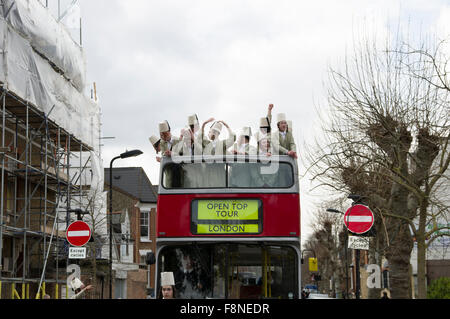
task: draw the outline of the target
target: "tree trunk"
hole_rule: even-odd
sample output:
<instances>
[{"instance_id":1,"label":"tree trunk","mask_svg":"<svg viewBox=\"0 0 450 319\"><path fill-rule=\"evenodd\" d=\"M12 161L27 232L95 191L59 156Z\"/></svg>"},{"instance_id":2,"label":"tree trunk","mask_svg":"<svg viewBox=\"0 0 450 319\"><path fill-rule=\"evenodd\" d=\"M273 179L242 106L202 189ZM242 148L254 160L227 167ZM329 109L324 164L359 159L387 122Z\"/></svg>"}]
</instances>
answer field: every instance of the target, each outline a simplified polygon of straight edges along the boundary
<instances>
[{"instance_id":1,"label":"tree trunk","mask_svg":"<svg viewBox=\"0 0 450 319\"><path fill-rule=\"evenodd\" d=\"M423 236L420 236L417 240L417 276L418 294L417 298L420 299L426 299L427 295L426 288L426 249L425 240Z\"/></svg>"},{"instance_id":2,"label":"tree trunk","mask_svg":"<svg viewBox=\"0 0 450 319\"><path fill-rule=\"evenodd\" d=\"M410 278L409 274L410 256L413 246L413 241L410 232L408 223L399 221L394 222L398 227L398 232L395 239L393 239L386 255L389 262L390 274L389 279L390 277L391 297L393 299L410 299Z\"/></svg>"},{"instance_id":3,"label":"tree trunk","mask_svg":"<svg viewBox=\"0 0 450 319\"><path fill-rule=\"evenodd\" d=\"M419 220L418 235L416 236L417 246L417 271L418 299L426 299L427 295L426 288L426 249L427 249L425 240L426 226L426 221L428 201L423 199L420 206L420 215Z\"/></svg>"},{"instance_id":4,"label":"tree trunk","mask_svg":"<svg viewBox=\"0 0 450 319\"><path fill-rule=\"evenodd\" d=\"M390 276L391 298L396 299L410 299L410 278L409 274L410 258L413 245L413 240L410 229L409 223L404 218L391 217L388 226L388 232L390 235L390 241L386 256L389 262L390 272ZM405 187L394 182L391 189L391 203L390 203L392 214L407 218L408 214L408 198L409 192Z\"/></svg>"}]
</instances>

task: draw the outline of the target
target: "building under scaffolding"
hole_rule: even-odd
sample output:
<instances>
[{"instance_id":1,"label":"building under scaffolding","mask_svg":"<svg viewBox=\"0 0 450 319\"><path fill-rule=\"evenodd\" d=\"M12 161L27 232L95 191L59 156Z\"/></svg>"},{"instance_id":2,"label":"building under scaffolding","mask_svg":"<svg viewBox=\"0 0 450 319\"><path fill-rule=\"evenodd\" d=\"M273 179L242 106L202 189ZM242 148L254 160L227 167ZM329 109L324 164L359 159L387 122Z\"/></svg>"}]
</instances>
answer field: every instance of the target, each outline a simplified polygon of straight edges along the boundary
<instances>
[{"instance_id":1,"label":"building under scaffolding","mask_svg":"<svg viewBox=\"0 0 450 319\"><path fill-rule=\"evenodd\" d=\"M84 94L85 84L85 58L82 50L70 37L64 26L57 22L43 5L38 0L3 0L0 5L0 118L1 135L0 154L1 184L0 201L0 298L40 298L46 293L57 299L66 294L66 288L68 257L68 245L65 239L65 228L77 218L77 212L92 214L92 221L105 211L102 170L99 158L100 110L97 104ZM100 223L95 231L106 236L106 223Z\"/></svg>"}]
</instances>

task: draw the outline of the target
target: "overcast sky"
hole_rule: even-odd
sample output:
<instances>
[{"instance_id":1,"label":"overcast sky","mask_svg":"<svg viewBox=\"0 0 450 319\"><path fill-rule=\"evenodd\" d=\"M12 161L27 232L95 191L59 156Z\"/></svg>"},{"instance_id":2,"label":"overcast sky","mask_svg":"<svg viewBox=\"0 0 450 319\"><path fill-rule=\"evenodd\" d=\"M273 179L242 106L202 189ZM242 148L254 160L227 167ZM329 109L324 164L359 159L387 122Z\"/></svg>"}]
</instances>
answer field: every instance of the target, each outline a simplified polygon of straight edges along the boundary
<instances>
[{"instance_id":1,"label":"overcast sky","mask_svg":"<svg viewBox=\"0 0 450 319\"><path fill-rule=\"evenodd\" d=\"M450 11L449 0L409 0L405 1L333 0L326 1L206 0L189 1L185 0L80 0L83 19L83 45L86 52L89 83L96 82L102 111L103 136L116 138L104 141L103 154L104 166L109 167L110 159L126 150L141 149L145 154L135 159L115 161L115 167L124 166L143 167L153 184L158 184L159 165L155 160L155 153L147 139L153 134L158 135L158 122L168 119L175 133L186 125L188 114L197 113L201 121L214 117L225 121L236 131L245 126L257 127L259 118L265 116L268 104L275 104L274 113L284 112L294 123L294 136L301 151L301 146L320 132L315 109L324 106L323 82L326 78L328 65L337 66L351 44L354 35L364 33L386 34L396 28L399 20L416 34L438 31L442 34L449 31ZM309 231L309 223L314 210L311 197L305 195L310 187L308 179L302 178L302 222L303 240Z\"/></svg>"}]
</instances>

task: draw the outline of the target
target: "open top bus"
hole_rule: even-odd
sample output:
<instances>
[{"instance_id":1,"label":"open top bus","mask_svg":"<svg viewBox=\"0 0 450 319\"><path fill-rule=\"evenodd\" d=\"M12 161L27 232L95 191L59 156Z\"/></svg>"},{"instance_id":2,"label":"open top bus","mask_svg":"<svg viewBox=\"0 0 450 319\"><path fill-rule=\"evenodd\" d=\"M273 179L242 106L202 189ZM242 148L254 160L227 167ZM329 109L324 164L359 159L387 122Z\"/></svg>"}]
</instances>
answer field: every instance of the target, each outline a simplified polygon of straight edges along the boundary
<instances>
[{"instance_id":1,"label":"open top bus","mask_svg":"<svg viewBox=\"0 0 450 319\"><path fill-rule=\"evenodd\" d=\"M160 272L174 272L176 297L183 299L202 299L207 298L230 299L252 299L273 298L291 299L300 297L300 205L298 171L297 162L288 156L277 156L260 158L256 156L206 156L192 157L164 158L161 163L160 181L157 212L156 288L160 289Z\"/></svg>"}]
</instances>

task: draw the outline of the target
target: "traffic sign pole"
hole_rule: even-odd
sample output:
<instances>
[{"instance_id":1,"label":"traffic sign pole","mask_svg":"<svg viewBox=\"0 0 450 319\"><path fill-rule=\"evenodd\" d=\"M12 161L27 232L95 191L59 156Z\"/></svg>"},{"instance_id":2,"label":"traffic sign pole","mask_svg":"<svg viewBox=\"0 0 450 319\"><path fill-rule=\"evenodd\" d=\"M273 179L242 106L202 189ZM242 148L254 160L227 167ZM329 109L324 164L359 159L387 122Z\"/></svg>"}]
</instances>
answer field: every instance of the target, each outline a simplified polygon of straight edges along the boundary
<instances>
[{"instance_id":1,"label":"traffic sign pole","mask_svg":"<svg viewBox=\"0 0 450 319\"><path fill-rule=\"evenodd\" d=\"M346 226L349 231L355 234L360 235L367 233L373 227L374 221L374 216L371 210L367 206L359 204L354 203L351 208L348 209L344 216L344 222ZM355 298L360 300L360 250L356 248L355 253L355 275L356 279L355 290Z\"/></svg>"}]
</instances>

